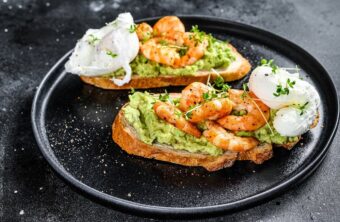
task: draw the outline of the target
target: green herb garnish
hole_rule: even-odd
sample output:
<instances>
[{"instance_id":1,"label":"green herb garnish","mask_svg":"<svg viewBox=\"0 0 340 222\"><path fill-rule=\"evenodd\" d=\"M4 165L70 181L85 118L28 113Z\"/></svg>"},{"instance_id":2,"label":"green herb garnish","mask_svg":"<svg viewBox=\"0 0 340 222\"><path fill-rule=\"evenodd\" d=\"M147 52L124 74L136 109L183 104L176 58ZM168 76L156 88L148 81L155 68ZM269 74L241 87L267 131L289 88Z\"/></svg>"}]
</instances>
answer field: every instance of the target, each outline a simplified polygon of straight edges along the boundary
<instances>
[{"instance_id":1,"label":"green herb garnish","mask_svg":"<svg viewBox=\"0 0 340 222\"><path fill-rule=\"evenodd\" d=\"M182 115L182 112L177 109L175 110L175 114L179 119Z\"/></svg>"},{"instance_id":2,"label":"green herb garnish","mask_svg":"<svg viewBox=\"0 0 340 222\"><path fill-rule=\"evenodd\" d=\"M134 33L136 30L137 29L137 25L133 24L131 25L130 26L129 31L130 33Z\"/></svg>"},{"instance_id":3,"label":"green herb garnish","mask_svg":"<svg viewBox=\"0 0 340 222\"><path fill-rule=\"evenodd\" d=\"M243 83L242 88L243 88L243 92L241 96L241 97L244 101L245 97L249 96L248 95L248 91L247 93L248 87L246 83Z\"/></svg>"},{"instance_id":4,"label":"green herb garnish","mask_svg":"<svg viewBox=\"0 0 340 222\"><path fill-rule=\"evenodd\" d=\"M194 110L201 106L200 104L198 104L190 106L188 111L186 112L184 116L186 117L184 118L188 120L191 119L192 115Z\"/></svg>"},{"instance_id":5,"label":"green herb garnish","mask_svg":"<svg viewBox=\"0 0 340 222\"><path fill-rule=\"evenodd\" d=\"M117 57L118 55L109 50L108 51L107 49L106 54L112 57L113 58Z\"/></svg>"},{"instance_id":6,"label":"green herb garnish","mask_svg":"<svg viewBox=\"0 0 340 222\"><path fill-rule=\"evenodd\" d=\"M276 90L276 92L272 94L277 97L281 95L288 95L290 91L289 92L289 88L293 88L295 84L295 81L292 81L288 78L286 82L286 86L284 87L283 88L282 84L278 84Z\"/></svg>"},{"instance_id":7,"label":"green herb garnish","mask_svg":"<svg viewBox=\"0 0 340 222\"><path fill-rule=\"evenodd\" d=\"M261 59L261 65L264 66L268 66L272 68L272 73L275 73L273 74L277 73L277 72L279 68L276 64L275 64L273 59L269 60L265 59Z\"/></svg>"},{"instance_id":8,"label":"green herb garnish","mask_svg":"<svg viewBox=\"0 0 340 222\"><path fill-rule=\"evenodd\" d=\"M162 45L165 46L169 45L168 44L168 42L166 40L162 39L158 42Z\"/></svg>"},{"instance_id":9,"label":"green herb garnish","mask_svg":"<svg viewBox=\"0 0 340 222\"><path fill-rule=\"evenodd\" d=\"M179 105L180 99L181 98L175 98L173 99L172 100L174 105L177 106Z\"/></svg>"},{"instance_id":10,"label":"green herb garnish","mask_svg":"<svg viewBox=\"0 0 340 222\"><path fill-rule=\"evenodd\" d=\"M166 89L164 94L160 94L159 96L159 100L163 102L165 102L169 101L170 97L169 93L167 91Z\"/></svg>"},{"instance_id":11,"label":"green herb garnish","mask_svg":"<svg viewBox=\"0 0 340 222\"><path fill-rule=\"evenodd\" d=\"M298 106L298 108L300 111L300 115L303 115L306 107L309 103L310 102L306 102L306 103L300 106Z\"/></svg>"},{"instance_id":12,"label":"green herb garnish","mask_svg":"<svg viewBox=\"0 0 340 222\"><path fill-rule=\"evenodd\" d=\"M175 99L177 100L175 101L171 98L169 93L167 91L166 89L164 94L160 94L159 96L159 100L163 102L169 102L173 105L177 105L179 103L179 99Z\"/></svg>"},{"instance_id":13,"label":"green herb garnish","mask_svg":"<svg viewBox=\"0 0 340 222\"><path fill-rule=\"evenodd\" d=\"M231 114L237 116L242 116L247 114L247 110L233 110Z\"/></svg>"},{"instance_id":14,"label":"green herb garnish","mask_svg":"<svg viewBox=\"0 0 340 222\"><path fill-rule=\"evenodd\" d=\"M100 40L100 39L96 37L92 34L91 34L87 37L89 37L87 41L90 45L94 46L96 42L96 41Z\"/></svg>"},{"instance_id":15,"label":"green herb garnish","mask_svg":"<svg viewBox=\"0 0 340 222\"><path fill-rule=\"evenodd\" d=\"M219 88L222 88L223 84L224 86L224 81L223 77L219 76L214 80L214 85Z\"/></svg>"},{"instance_id":16,"label":"green herb garnish","mask_svg":"<svg viewBox=\"0 0 340 222\"><path fill-rule=\"evenodd\" d=\"M205 32L199 30L198 26L197 25L193 25L195 26L192 26L191 31L193 34L194 35L189 37L191 38L193 37L197 42L201 43L207 35Z\"/></svg>"},{"instance_id":17,"label":"green herb garnish","mask_svg":"<svg viewBox=\"0 0 340 222\"><path fill-rule=\"evenodd\" d=\"M218 94L214 91L209 91L205 93L204 92L202 96L205 101L209 101L215 99L213 98L218 98Z\"/></svg>"},{"instance_id":18,"label":"green herb garnish","mask_svg":"<svg viewBox=\"0 0 340 222\"><path fill-rule=\"evenodd\" d=\"M223 92L229 92L227 91L231 88L230 87L226 82L225 84L223 77L219 76L214 80L214 87L219 89Z\"/></svg>"},{"instance_id":19,"label":"green herb garnish","mask_svg":"<svg viewBox=\"0 0 340 222\"><path fill-rule=\"evenodd\" d=\"M180 49L178 52L180 56L181 57L185 55L187 53L188 49L187 47Z\"/></svg>"}]
</instances>

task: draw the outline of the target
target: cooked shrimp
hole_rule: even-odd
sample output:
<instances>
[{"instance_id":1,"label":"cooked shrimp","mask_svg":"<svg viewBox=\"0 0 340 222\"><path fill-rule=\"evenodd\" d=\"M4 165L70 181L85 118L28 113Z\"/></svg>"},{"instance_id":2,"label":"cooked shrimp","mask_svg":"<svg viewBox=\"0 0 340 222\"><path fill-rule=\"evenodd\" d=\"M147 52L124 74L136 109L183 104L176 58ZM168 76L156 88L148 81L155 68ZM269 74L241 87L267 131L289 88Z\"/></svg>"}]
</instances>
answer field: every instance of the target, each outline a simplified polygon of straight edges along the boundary
<instances>
[{"instance_id":1,"label":"cooked shrimp","mask_svg":"<svg viewBox=\"0 0 340 222\"><path fill-rule=\"evenodd\" d=\"M198 138L201 137L201 133L199 129L193 124L187 121L183 116L179 110L174 106L164 102L158 101L154 104L153 108L158 117L159 117L164 120L173 125L177 128L184 132L192 135Z\"/></svg>"},{"instance_id":2,"label":"cooked shrimp","mask_svg":"<svg viewBox=\"0 0 340 222\"><path fill-rule=\"evenodd\" d=\"M234 105L234 111L242 111L246 113L243 115L229 115L222 118L216 121L225 128L232 131L253 131L261 127L266 124L269 118L270 114L270 108L258 99L252 92L248 92L246 97L243 90L230 89L229 92L229 98L233 101Z\"/></svg>"},{"instance_id":3,"label":"cooked shrimp","mask_svg":"<svg viewBox=\"0 0 340 222\"><path fill-rule=\"evenodd\" d=\"M141 44L140 49L142 54L147 58L158 63L159 63L172 66L174 64L175 60L179 58L180 57L178 53L176 48L168 47L167 47L163 44L168 43L166 44L174 42L171 39L163 37L156 37L146 41L144 44Z\"/></svg>"},{"instance_id":4,"label":"cooked shrimp","mask_svg":"<svg viewBox=\"0 0 340 222\"><path fill-rule=\"evenodd\" d=\"M208 40L204 38L200 41L196 40L193 36L195 34L191 33L184 33L182 39L183 37L183 45L189 48L188 49L186 53L186 54L181 57L180 58L175 60L174 67L178 67L176 68L182 67L193 64L204 56L206 48L207 48L208 44Z\"/></svg>"},{"instance_id":5,"label":"cooked shrimp","mask_svg":"<svg viewBox=\"0 0 340 222\"><path fill-rule=\"evenodd\" d=\"M183 24L178 17L174 16L165 16L157 21L155 25L153 27L155 37L156 36L163 36L175 31L183 32L183 33L185 32L185 28Z\"/></svg>"},{"instance_id":6,"label":"cooked shrimp","mask_svg":"<svg viewBox=\"0 0 340 222\"><path fill-rule=\"evenodd\" d=\"M172 32L174 33L163 37L157 37L150 39L141 45L141 53L147 58L153 61L163 64L171 66L175 68L183 67L187 65L191 65L203 57L207 46L208 46L208 42L205 38L201 41L198 41L191 37L192 33ZM183 56L180 56L180 50L187 50Z\"/></svg>"},{"instance_id":7,"label":"cooked shrimp","mask_svg":"<svg viewBox=\"0 0 340 222\"><path fill-rule=\"evenodd\" d=\"M142 23L137 25L136 31L138 38L140 41L144 41L150 39L152 36L153 32L153 28L148 24L144 22Z\"/></svg>"},{"instance_id":8,"label":"cooked shrimp","mask_svg":"<svg viewBox=\"0 0 340 222\"><path fill-rule=\"evenodd\" d=\"M224 150L239 152L246 151L251 149L257 146L259 142L254 138L250 137L240 137L236 136L232 133L227 132L225 129L218 124L213 122L214 121L205 121L205 126L207 129L203 132L203 136L207 138L207 140L216 146Z\"/></svg>"},{"instance_id":9,"label":"cooked shrimp","mask_svg":"<svg viewBox=\"0 0 340 222\"><path fill-rule=\"evenodd\" d=\"M179 108L183 111L188 111L190 108L191 107L200 103L204 101L203 96L203 94L208 92L212 89L210 87L200 82L194 82L184 88L181 93L180 103L179 104Z\"/></svg>"},{"instance_id":10,"label":"cooked shrimp","mask_svg":"<svg viewBox=\"0 0 340 222\"><path fill-rule=\"evenodd\" d=\"M198 123L205 120L215 120L227 115L232 111L232 101L227 98L218 98L210 101L204 102L200 105L187 112L188 119L189 121L194 123Z\"/></svg>"}]
</instances>

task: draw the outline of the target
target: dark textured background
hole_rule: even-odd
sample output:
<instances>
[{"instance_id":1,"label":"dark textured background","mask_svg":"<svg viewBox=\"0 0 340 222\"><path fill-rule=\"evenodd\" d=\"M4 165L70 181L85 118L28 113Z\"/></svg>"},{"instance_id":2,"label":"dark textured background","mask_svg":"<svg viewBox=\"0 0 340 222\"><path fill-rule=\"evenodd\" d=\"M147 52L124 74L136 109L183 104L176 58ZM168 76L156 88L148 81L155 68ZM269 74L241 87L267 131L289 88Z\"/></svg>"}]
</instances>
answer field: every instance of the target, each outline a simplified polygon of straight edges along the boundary
<instances>
[{"instance_id":1,"label":"dark textured background","mask_svg":"<svg viewBox=\"0 0 340 222\"><path fill-rule=\"evenodd\" d=\"M0 5L0 150L0 221L118 221L140 221L140 218L117 212L94 203L74 192L53 173L39 152L32 133L30 123L30 107L36 88L47 71L62 55L74 46L76 40L90 27L101 27L104 22L111 21L119 12L130 11L136 19L146 17L171 14L191 14L212 15L242 22L272 31L298 44L308 51L321 62L333 78L338 90L340 90L340 77L339 73L340 63L340 0L316 1L296 1L290 0L282 1L211 1L203 0L194 2L188 1L125 1L121 0L99 1L55 1L1 0ZM226 216L212 219L222 221L230 220L259 221L339 221L340 215L340 155L338 149L340 140L338 133L323 164L308 180L279 197L262 205Z\"/></svg>"}]
</instances>

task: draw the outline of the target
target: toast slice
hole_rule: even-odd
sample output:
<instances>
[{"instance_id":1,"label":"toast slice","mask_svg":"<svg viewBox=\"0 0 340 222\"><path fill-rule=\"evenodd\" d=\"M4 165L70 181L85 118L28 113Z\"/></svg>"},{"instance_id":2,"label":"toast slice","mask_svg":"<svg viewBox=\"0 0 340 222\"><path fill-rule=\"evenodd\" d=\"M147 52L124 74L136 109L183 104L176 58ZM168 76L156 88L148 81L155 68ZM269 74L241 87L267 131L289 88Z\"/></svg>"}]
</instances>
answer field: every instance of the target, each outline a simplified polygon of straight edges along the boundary
<instances>
[{"instance_id":1,"label":"toast slice","mask_svg":"<svg viewBox=\"0 0 340 222\"><path fill-rule=\"evenodd\" d=\"M107 89L115 90L120 89L132 89L130 88L140 89L155 88L171 86L177 86L188 85L193 82L201 82L206 83L210 75L213 80L216 76L216 74L209 70L205 71L202 70L194 75L188 76L168 76L146 77L142 77L137 75L133 75L130 82L122 86L118 86L113 83L110 78L104 77L96 77L80 76L81 80L86 83L100 88ZM235 61L232 62L227 68L215 70L227 81L232 81L237 80L242 78L250 71L251 67L249 61L242 56L230 43L229 46L232 52L235 57Z\"/></svg>"},{"instance_id":2,"label":"toast slice","mask_svg":"<svg viewBox=\"0 0 340 222\"><path fill-rule=\"evenodd\" d=\"M227 151L222 156L213 156L205 154L193 153L174 149L170 146L161 144L155 144L149 145L140 140L135 130L127 121L124 116L123 110L122 108L116 117L112 127L112 137L115 143L119 145L123 150L130 154L147 158L188 166L200 166L209 171L216 171L220 169L232 166L236 160L250 160L257 164L260 164L272 157L272 144L261 144L249 151L240 153Z\"/></svg>"}]
</instances>

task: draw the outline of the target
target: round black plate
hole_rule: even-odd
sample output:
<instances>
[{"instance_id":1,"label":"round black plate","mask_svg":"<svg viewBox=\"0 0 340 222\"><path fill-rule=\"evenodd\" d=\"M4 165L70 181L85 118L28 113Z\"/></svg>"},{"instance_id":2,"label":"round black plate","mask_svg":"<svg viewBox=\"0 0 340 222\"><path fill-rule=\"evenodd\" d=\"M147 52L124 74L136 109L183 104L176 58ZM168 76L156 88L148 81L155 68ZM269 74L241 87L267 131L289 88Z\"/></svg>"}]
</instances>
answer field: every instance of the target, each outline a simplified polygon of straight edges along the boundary
<instances>
[{"instance_id":1,"label":"round black plate","mask_svg":"<svg viewBox=\"0 0 340 222\"><path fill-rule=\"evenodd\" d=\"M335 88L325 69L308 53L296 45L280 37L263 30L246 25L221 19L192 16L182 16L182 20L188 29L196 23L201 29L212 34L220 39L229 40L255 67L261 58L273 58L279 66L289 67L300 66L303 78L315 85L321 97L320 121L317 127L304 135L302 140L293 150L275 149L273 158L260 166L249 162L237 162L233 167L216 172L210 173L201 168L184 167L172 164L131 156L122 151L111 139L111 125L119 109L128 100L128 91L111 91L99 89L82 83L77 76L65 73L64 64L70 54L68 53L50 70L42 82L36 94L32 109L32 123L35 136L42 154L59 176L90 198L131 213L154 217L159 216L175 217L212 215L234 211L260 202L275 196L310 175L322 161L334 136L338 121L338 103ZM247 81L247 77L231 84L239 89L243 82ZM171 87L167 91L179 91L181 87ZM157 18L142 20L153 23ZM161 92L165 89L158 89L151 92Z\"/></svg>"}]
</instances>

